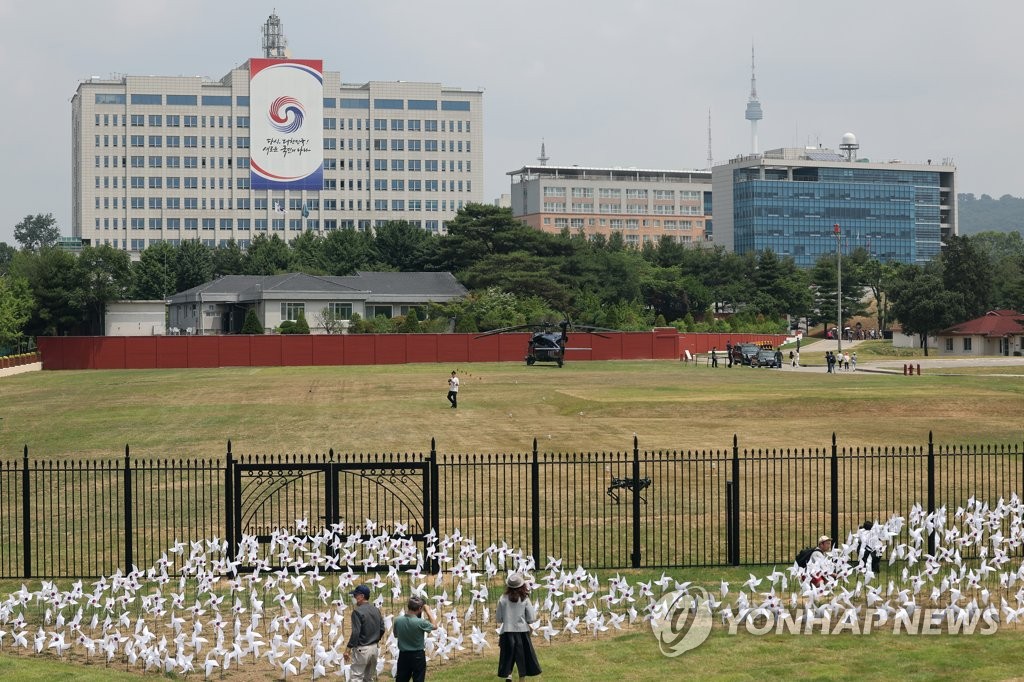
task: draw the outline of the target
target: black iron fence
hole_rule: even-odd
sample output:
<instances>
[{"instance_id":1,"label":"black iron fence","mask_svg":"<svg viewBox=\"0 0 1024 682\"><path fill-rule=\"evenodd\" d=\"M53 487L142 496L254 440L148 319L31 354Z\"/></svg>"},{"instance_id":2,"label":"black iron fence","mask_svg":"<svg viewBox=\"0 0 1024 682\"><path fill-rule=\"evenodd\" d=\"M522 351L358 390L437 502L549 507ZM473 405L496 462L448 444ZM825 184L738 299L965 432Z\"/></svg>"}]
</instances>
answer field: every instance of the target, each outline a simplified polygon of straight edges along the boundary
<instances>
[{"instance_id":1,"label":"black iron fence","mask_svg":"<svg viewBox=\"0 0 1024 682\"><path fill-rule=\"evenodd\" d=\"M499 454L439 454L433 444L429 453L234 456L229 446L225 457L209 459L134 459L126 446L124 456L108 460L31 461L27 446L21 458L0 462L0 577L58 577L107 575L118 568L149 567L174 544L217 541L230 554L243 535L255 535L266 547L269 562L271 530L305 520L309 532L342 523L343 533L400 532L421 540L434 528L441 535L460 533L484 546L504 543L530 551L543 566L550 555L589 568L670 567L792 563L795 553L824 533L840 539L866 520L883 520L919 505L926 511L963 506L970 497L994 502L1024 491L1024 449L1021 444L973 446L935 445L930 436L926 445L888 448L839 448L834 435L830 448L742 450L735 438L730 449L695 451L641 451L635 438L632 451L543 453L535 441L531 452ZM361 557L337 556L338 565L356 564Z\"/></svg>"}]
</instances>

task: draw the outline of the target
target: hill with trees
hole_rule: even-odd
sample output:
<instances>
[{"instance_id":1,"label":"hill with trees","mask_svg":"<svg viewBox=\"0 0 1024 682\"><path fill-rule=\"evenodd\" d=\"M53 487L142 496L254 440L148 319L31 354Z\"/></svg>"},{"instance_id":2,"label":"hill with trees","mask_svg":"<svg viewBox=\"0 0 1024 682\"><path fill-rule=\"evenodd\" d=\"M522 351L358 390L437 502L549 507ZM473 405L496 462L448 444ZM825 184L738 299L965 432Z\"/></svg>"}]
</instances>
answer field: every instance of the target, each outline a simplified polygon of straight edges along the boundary
<instances>
[{"instance_id":1,"label":"hill with trees","mask_svg":"<svg viewBox=\"0 0 1024 682\"><path fill-rule=\"evenodd\" d=\"M959 231L961 235L971 235L983 232L1017 232L1024 233L1024 199L1005 194L997 200L986 194L977 197L970 193L958 195L958 213Z\"/></svg>"}]
</instances>

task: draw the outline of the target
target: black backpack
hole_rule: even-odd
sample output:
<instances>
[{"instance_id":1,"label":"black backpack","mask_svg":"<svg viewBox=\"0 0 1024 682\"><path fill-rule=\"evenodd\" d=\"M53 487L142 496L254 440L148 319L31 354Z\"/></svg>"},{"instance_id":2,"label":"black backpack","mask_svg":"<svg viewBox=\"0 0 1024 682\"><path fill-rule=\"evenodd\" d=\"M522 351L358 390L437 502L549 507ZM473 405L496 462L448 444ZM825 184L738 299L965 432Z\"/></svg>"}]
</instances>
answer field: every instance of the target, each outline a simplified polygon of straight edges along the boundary
<instances>
[{"instance_id":1,"label":"black backpack","mask_svg":"<svg viewBox=\"0 0 1024 682\"><path fill-rule=\"evenodd\" d=\"M809 561L814 552L819 551L817 547L812 546L802 549L796 556L796 562L799 567L806 568Z\"/></svg>"}]
</instances>

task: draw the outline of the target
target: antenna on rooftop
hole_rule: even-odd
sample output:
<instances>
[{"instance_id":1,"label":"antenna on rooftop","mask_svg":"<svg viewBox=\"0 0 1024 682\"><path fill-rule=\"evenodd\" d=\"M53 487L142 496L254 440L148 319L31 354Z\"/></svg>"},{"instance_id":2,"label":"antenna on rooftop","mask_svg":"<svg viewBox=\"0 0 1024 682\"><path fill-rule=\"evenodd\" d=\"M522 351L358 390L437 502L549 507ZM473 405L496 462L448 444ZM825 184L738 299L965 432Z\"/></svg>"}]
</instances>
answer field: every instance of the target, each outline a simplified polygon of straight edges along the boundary
<instances>
[{"instance_id":1,"label":"antenna on rooftop","mask_svg":"<svg viewBox=\"0 0 1024 682\"><path fill-rule=\"evenodd\" d=\"M541 166L546 166L549 158L546 154L544 142L542 138L542 142L540 156L536 158Z\"/></svg>"},{"instance_id":2,"label":"antenna on rooftop","mask_svg":"<svg viewBox=\"0 0 1024 682\"><path fill-rule=\"evenodd\" d=\"M287 41L283 33L282 25L275 8L275 12L270 15L262 28L262 45L265 58L271 58L282 59L287 57Z\"/></svg>"},{"instance_id":3,"label":"antenna on rooftop","mask_svg":"<svg viewBox=\"0 0 1024 682\"><path fill-rule=\"evenodd\" d=\"M711 111L709 107L708 118L708 135L707 158L708 168L710 171L713 167L712 144L711 114Z\"/></svg>"}]
</instances>

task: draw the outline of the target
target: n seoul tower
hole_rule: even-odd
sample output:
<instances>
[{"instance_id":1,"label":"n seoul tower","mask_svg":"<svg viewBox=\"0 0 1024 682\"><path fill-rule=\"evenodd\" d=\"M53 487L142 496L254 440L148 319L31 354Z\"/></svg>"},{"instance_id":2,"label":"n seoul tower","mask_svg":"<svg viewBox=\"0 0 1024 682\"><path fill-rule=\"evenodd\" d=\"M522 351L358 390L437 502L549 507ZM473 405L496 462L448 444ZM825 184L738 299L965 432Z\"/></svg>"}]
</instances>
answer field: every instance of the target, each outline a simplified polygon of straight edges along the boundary
<instances>
[{"instance_id":1,"label":"n seoul tower","mask_svg":"<svg viewBox=\"0 0 1024 682\"><path fill-rule=\"evenodd\" d=\"M757 155L758 151L757 124L763 117L763 112L757 96L756 87L756 80L754 66L754 48L752 45L751 56L751 88L750 97L746 106L745 119L751 122L751 135L752 153Z\"/></svg>"}]
</instances>

